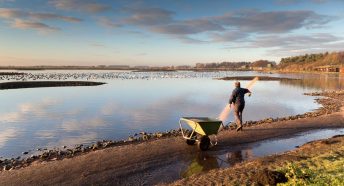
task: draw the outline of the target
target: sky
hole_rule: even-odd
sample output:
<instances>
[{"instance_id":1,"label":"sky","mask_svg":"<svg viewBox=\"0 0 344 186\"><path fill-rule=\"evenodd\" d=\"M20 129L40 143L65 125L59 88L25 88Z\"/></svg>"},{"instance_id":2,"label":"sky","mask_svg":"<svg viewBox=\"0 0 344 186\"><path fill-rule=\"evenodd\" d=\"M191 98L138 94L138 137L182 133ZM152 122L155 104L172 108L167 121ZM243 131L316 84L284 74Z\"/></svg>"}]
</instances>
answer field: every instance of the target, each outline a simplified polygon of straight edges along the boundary
<instances>
[{"instance_id":1,"label":"sky","mask_svg":"<svg viewBox=\"0 0 344 186\"><path fill-rule=\"evenodd\" d=\"M309 53L316 53L330 51L341 51L344 47L344 0L203 0L71 0L0 0L0 65L100 65L161 66L194 65L198 63L204 63L230 61L253 61L263 59L279 62L281 58Z\"/></svg>"}]
</instances>

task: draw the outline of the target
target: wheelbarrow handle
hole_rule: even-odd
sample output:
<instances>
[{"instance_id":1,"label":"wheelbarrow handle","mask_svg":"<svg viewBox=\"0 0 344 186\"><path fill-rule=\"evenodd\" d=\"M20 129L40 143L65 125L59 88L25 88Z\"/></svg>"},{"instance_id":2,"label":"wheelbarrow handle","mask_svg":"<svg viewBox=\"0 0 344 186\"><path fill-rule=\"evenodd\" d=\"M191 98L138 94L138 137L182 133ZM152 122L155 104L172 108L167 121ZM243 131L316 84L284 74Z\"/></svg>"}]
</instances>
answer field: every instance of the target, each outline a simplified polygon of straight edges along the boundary
<instances>
[{"instance_id":1,"label":"wheelbarrow handle","mask_svg":"<svg viewBox=\"0 0 344 186\"><path fill-rule=\"evenodd\" d=\"M179 121L180 128L182 133L183 138L187 139L191 139L193 135L194 134L196 129L198 125L196 124L192 131L191 135L190 136L186 136L184 133L182 125L182 120L184 120L182 117Z\"/></svg>"}]
</instances>

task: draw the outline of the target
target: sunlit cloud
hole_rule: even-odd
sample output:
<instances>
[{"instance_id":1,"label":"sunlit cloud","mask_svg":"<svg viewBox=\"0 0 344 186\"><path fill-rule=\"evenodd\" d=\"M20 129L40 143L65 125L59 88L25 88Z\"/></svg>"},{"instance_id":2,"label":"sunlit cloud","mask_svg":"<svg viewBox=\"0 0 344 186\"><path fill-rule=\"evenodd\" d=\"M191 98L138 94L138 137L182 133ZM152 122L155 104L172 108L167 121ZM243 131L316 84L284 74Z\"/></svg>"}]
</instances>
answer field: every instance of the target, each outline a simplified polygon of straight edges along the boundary
<instances>
[{"instance_id":1,"label":"sunlit cloud","mask_svg":"<svg viewBox=\"0 0 344 186\"><path fill-rule=\"evenodd\" d=\"M0 17L8 19L26 19L43 20L60 20L70 22L80 22L83 20L82 19L69 16L65 16L52 13L42 12L32 12L26 11L19 9L4 8L0 8Z\"/></svg>"},{"instance_id":2,"label":"sunlit cloud","mask_svg":"<svg viewBox=\"0 0 344 186\"><path fill-rule=\"evenodd\" d=\"M3 18L9 20L10 25L14 28L25 30L31 29L36 30L42 33L47 33L54 32L62 30L61 29L57 27L51 26L47 24L42 22L42 21L47 20L59 20L69 22L73 22L73 23L82 21L82 19L77 18L69 16L65 16L51 13L41 12L36 12L26 11L19 9L4 8L0 8L0 18Z\"/></svg>"},{"instance_id":3,"label":"sunlit cloud","mask_svg":"<svg viewBox=\"0 0 344 186\"><path fill-rule=\"evenodd\" d=\"M60 30L60 29L56 27L52 27L46 24L38 22L25 21L20 19L15 19L11 26L15 28L26 30L28 29L32 29L40 31L44 33L55 32Z\"/></svg>"},{"instance_id":4,"label":"sunlit cloud","mask_svg":"<svg viewBox=\"0 0 344 186\"><path fill-rule=\"evenodd\" d=\"M173 16L174 12L159 8L137 8L135 9L126 9L127 11L128 12L132 14L129 18L126 18L122 21L127 24L140 25L147 26L156 25L167 24L173 21L172 18L172 14Z\"/></svg>"},{"instance_id":5,"label":"sunlit cloud","mask_svg":"<svg viewBox=\"0 0 344 186\"><path fill-rule=\"evenodd\" d=\"M53 5L55 8L65 10L73 10L71 11L77 10L92 13L98 13L110 10L111 8L111 6L109 5L100 3L96 1L88 0L53 0L49 1L49 4Z\"/></svg>"}]
</instances>

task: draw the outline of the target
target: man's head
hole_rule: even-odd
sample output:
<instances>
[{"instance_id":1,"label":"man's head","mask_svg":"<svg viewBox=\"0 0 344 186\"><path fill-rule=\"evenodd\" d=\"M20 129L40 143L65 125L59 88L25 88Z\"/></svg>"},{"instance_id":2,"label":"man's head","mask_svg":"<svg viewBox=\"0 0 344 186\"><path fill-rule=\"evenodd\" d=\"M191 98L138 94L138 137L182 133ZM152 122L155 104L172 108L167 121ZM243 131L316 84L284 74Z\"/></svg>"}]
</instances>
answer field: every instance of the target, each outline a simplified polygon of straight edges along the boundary
<instances>
[{"instance_id":1,"label":"man's head","mask_svg":"<svg viewBox=\"0 0 344 186\"><path fill-rule=\"evenodd\" d=\"M240 88L240 82L238 81L235 82L235 87Z\"/></svg>"}]
</instances>

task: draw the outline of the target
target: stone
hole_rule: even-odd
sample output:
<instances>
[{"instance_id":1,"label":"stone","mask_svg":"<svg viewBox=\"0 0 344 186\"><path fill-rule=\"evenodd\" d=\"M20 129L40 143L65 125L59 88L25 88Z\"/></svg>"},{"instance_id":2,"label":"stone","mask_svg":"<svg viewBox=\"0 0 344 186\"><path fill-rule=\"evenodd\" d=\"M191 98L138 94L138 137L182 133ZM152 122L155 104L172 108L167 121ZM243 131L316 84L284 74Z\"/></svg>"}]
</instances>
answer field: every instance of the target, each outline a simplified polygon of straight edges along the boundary
<instances>
[{"instance_id":1,"label":"stone","mask_svg":"<svg viewBox=\"0 0 344 186\"><path fill-rule=\"evenodd\" d=\"M129 142L135 141L135 138L130 136L128 139Z\"/></svg>"},{"instance_id":2,"label":"stone","mask_svg":"<svg viewBox=\"0 0 344 186\"><path fill-rule=\"evenodd\" d=\"M159 138L163 137L163 133L156 133L156 137Z\"/></svg>"},{"instance_id":3,"label":"stone","mask_svg":"<svg viewBox=\"0 0 344 186\"><path fill-rule=\"evenodd\" d=\"M3 168L4 172L6 170L10 170L11 166L9 165L4 165Z\"/></svg>"}]
</instances>

